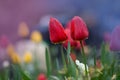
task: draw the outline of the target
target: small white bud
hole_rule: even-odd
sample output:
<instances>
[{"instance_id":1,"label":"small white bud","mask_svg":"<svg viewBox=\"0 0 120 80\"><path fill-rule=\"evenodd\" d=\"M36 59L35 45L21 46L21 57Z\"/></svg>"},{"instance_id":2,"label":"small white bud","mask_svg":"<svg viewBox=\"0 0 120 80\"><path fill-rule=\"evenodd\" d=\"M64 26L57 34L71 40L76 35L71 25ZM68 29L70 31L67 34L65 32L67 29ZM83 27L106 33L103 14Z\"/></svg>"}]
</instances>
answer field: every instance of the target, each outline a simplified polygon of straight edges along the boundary
<instances>
[{"instance_id":1,"label":"small white bud","mask_svg":"<svg viewBox=\"0 0 120 80\"><path fill-rule=\"evenodd\" d=\"M9 61L5 60L7 61L4 61L2 65L3 65L4 69L5 68L9 66Z\"/></svg>"},{"instance_id":2,"label":"small white bud","mask_svg":"<svg viewBox=\"0 0 120 80\"><path fill-rule=\"evenodd\" d=\"M74 61L76 62L76 64L78 67L80 71L84 76L85 74L85 64L79 62L79 60ZM88 68L88 66L86 64L87 69L87 73L89 71Z\"/></svg>"}]
</instances>

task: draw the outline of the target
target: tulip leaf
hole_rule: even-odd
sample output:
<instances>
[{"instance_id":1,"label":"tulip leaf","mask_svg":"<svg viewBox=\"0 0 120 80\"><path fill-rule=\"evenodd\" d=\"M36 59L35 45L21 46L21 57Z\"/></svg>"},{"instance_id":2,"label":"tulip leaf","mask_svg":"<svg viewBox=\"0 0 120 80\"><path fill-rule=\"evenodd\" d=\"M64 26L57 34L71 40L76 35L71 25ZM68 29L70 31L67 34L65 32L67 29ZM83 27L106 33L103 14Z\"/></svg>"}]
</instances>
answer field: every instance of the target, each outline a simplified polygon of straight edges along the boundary
<instances>
[{"instance_id":1,"label":"tulip leaf","mask_svg":"<svg viewBox=\"0 0 120 80\"><path fill-rule=\"evenodd\" d=\"M30 76L28 75L29 74L21 70L21 74L23 78L23 80L31 80Z\"/></svg>"},{"instance_id":2,"label":"tulip leaf","mask_svg":"<svg viewBox=\"0 0 120 80\"><path fill-rule=\"evenodd\" d=\"M13 71L14 76L14 80L31 80L30 76L23 70L21 68L19 65L12 65L13 67L14 73Z\"/></svg>"},{"instance_id":3,"label":"tulip leaf","mask_svg":"<svg viewBox=\"0 0 120 80\"><path fill-rule=\"evenodd\" d=\"M77 78L77 74L76 71L77 69L74 62L73 61L69 55L68 59L69 58L68 71L69 75L75 77L73 78Z\"/></svg>"},{"instance_id":4,"label":"tulip leaf","mask_svg":"<svg viewBox=\"0 0 120 80\"><path fill-rule=\"evenodd\" d=\"M94 66L96 70L96 51L97 53L96 48L94 48L93 51L94 62Z\"/></svg>"},{"instance_id":5,"label":"tulip leaf","mask_svg":"<svg viewBox=\"0 0 120 80\"><path fill-rule=\"evenodd\" d=\"M22 78L20 77L22 77L20 73L21 73L19 69L21 69L17 66L19 65L14 64L16 65L12 65L13 73L13 79L16 80L21 80Z\"/></svg>"},{"instance_id":6,"label":"tulip leaf","mask_svg":"<svg viewBox=\"0 0 120 80\"><path fill-rule=\"evenodd\" d=\"M101 49L101 60L103 64L103 65L107 63L106 60L107 62L107 55L108 57L107 52L105 48L105 44L102 44Z\"/></svg>"},{"instance_id":7,"label":"tulip leaf","mask_svg":"<svg viewBox=\"0 0 120 80\"><path fill-rule=\"evenodd\" d=\"M52 65L51 67L51 61L50 52L49 54L47 47L46 50L46 60L47 72L47 74L48 78L51 74Z\"/></svg>"},{"instance_id":8,"label":"tulip leaf","mask_svg":"<svg viewBox=\"0 0 120 80\"><path fill-rule=\"evenodd\" d=\"M69 64L69 57L71 49L70 44L70 42L68 42L67 53L67 58Z\"/></svg>"},{"instance_id":9,"label":"tulip leaf","mask_svg":"<svg viewBox=\"0 0 120 80\"><path fill-rule=\"evenodd\" d=\"M101 47L101 60L104 66L105 65L111 65L114 58L113 54L110 53L107 48L108 47L104 42Z\"/></svg>"},{"instance_id":10,"label":"tulip leaf","mask_svg":"<svg viewBox=\"0 0 120 80\"><path fill-rule=\"evenodd\" d=\"M70 42L68 42L67 54L68 55L70 55L71 47L70 46Z\"/></svg>"},{"instance_id":11,"label":"tulip leaf","mask_svg":"<svg viewBox=\"0 0 120 80\"><path fill-rule=\"evenodd\" d=\"M61 51L62 59L64 67L65 68L66 68L66 64L65 57L63 50L63 47L61 45Z\"/></svg>"},{"instance_id":12,"label":"tulip leaf","mask_svg":"<svg viewBox=\"0 0 120 80\"><path fill-rule=\"evenodd\" d=\"M8 80L8 68L4 68L3 71L1 68L0 73L0 80Z\"/></svg>"}]
</instances>

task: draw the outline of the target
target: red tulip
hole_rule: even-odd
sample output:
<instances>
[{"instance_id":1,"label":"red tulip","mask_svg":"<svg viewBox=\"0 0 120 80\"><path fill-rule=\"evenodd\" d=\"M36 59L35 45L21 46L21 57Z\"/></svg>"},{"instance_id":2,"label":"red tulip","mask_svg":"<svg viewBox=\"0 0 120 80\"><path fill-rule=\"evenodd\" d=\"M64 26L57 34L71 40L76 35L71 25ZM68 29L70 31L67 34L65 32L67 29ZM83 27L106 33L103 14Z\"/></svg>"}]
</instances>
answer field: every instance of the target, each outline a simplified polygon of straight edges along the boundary
<instances>
[{"instance_id":1,"label":"red tulip","mask_svg":"<svg viewBox=\"0 0 120 80\"><path fill-rule=\"evenodd\" d=\"M67 36L62 25L58 20L54 18L50 18L49 27L49 29L50 39L52 43L62 43L62 42L67 40Z\"/></svg>"},{"instance_id":2,"label":"red tulip","mask_svg":"<svg viewBox=\"0 0 120 80\"><path fill-rule=\"evenodd\" d=\"M38 76L38 80L47 80L47 77L42 73Z\"/></svg>"},{"instance_id":3,"label":"red tulip","mask_svg":"<svg viewBox=\"0 0 120 80\"><path fill-rule=\"evenodd\" d=\"M76 16L72 19L71 24L71 37L75 40L80 40L78 41L82 40L87 39L89 34L88 30L85 23L82 19L83 18L78 17L80 16Z\"/></svg>"},{"instance_id":4,"label":"red tulip","mask_svg":"<svg viewBox=\"0 0 120 80\"><path fill-rule=\"evenodd\" d=\"M70 33L70 29L69 28L65 29L65 31L66 35L67 33L68 39L68 40L64 42L66 43L63 43L63 45L66 49L69 41L71 46L71 47L76 48L79 44L80 46L80 42L78 41L74 41L71 37Z\"/></svg>"}]
</instances>

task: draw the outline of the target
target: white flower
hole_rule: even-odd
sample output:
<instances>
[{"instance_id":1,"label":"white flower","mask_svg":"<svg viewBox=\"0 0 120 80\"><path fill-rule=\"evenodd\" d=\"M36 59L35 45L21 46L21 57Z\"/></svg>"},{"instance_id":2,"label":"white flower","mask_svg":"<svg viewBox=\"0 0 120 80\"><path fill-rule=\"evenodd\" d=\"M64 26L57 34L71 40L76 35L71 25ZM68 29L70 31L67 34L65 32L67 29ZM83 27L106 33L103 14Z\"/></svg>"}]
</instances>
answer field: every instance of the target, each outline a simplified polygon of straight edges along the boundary
<instances>
[{"instance_id":1,"label":"white flower","mask_svg":"<svg viewBox=\"0 0 120 80\"><path fill-rule=\"evenodd\" d=\"M80 74L81 72L84 76L85 74L85 64L79 62L79 60L76 60L75 62L78 67L78 69L80 70ZM86 64L87 69L87 73L89 71L88 68L88 66Z\"/></svg>"},{"instance_id":2,"label":"white flower","mask_svg":"<svg viewBox=\"0 0 120 80\"><path fill-rule=\"evenodd\" d=\"M2 65L3 65L4 68L8 67L10 65L9 62L10 61L5 60Z\"/></svg>"}]
</instances>

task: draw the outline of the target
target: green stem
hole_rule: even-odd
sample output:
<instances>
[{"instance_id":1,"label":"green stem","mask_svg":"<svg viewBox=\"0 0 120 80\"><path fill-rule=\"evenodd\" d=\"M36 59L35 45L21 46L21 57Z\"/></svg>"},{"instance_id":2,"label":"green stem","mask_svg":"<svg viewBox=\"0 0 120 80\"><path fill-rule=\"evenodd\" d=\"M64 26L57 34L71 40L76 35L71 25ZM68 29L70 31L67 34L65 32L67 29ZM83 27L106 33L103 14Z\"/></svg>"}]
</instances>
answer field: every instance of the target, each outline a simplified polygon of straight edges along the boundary
<instances>
[{"instance_id":1,"label":"green stem","mask_svg":"<svg viewBox=\"0 0 120 80\"><path fill-rule=\"evenodd\" d=\"M87 79L88 80L88 75L87 68L87 64L86 66L87 62L86 55L85 54L83 44L81 40L80 42L82 50L81 51L84 63L85 67L85 72Z\"/></svg>"},{"instance_id":2,"label":"green stem","mask_svg":"<svg viewBox=\"0 0 120 80\"><path fill-rule=\"evenodd\" d=\"M61 46L61 52L63 64L64 64L64 68L67 68L65 59L65 55L64 54L62 44Z\"/></svg>"},{"instance_id":3,"label":"green stem","mask_svg":"<svg viewBox=\"0 0 120 80\"><path fill-rule=\"evenodd\" d=\"M96 61L96 48L93 49L94 53L94 64L95 72L97 72Z\"/></svg>"}]
</instances>

